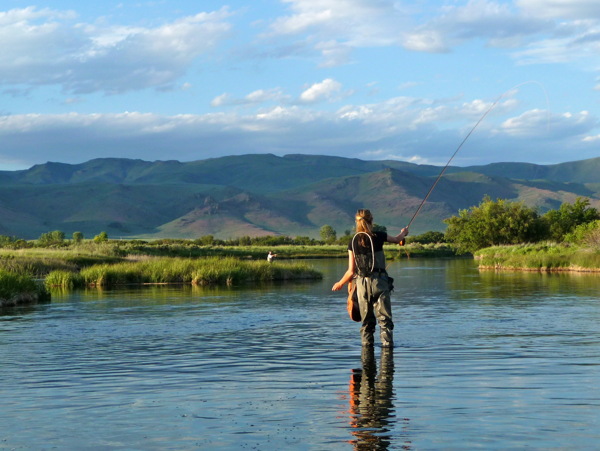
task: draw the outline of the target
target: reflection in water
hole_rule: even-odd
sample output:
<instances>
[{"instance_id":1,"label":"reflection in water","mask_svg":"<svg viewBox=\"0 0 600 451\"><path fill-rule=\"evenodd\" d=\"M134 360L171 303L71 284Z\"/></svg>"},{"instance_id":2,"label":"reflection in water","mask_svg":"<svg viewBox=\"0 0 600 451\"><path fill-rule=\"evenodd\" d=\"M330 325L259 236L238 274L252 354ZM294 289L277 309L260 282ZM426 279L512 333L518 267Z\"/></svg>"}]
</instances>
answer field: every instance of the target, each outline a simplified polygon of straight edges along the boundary
<instances>
[{"instance_id":1,"label":"reflection in water","mask_svg":"<svg viewBox=\"0 0 600 451\"><path fill-rule=\"evenodd\" d=\"M395 418L393 380L394 369L393 348L382 348L379 374L377 374L377 364L373 347L362 347L362 368L352 370L349 387L350 418L351 432L354 438L351 442L356 450L386 450L392 442L392 436L391 432ZM410 449L408 441L402 449Z\"/></svg>"},{"instance_id":2,"label":"reflection in water","mask_svg":"<svg viewBox=\"0 0 600 451\"><path fill-rule=\"evenodd\" d=\"M348 319L344 299L329 290L347 264L343 259L318 260L325 280L300 284L265 284L260 286L216 288L184 286L156 286L102 290L92 289L53 293L52 303L0 312L0 449L105 449L160 451L166 449L355 450L522 449L598 449L600 408L600 277L510 273L480 273L472 260L402 260L390 268L399 290L393 301L399 330L395 350L367 349L361 363L355 324Z\"/></svg>"}]
</instances>

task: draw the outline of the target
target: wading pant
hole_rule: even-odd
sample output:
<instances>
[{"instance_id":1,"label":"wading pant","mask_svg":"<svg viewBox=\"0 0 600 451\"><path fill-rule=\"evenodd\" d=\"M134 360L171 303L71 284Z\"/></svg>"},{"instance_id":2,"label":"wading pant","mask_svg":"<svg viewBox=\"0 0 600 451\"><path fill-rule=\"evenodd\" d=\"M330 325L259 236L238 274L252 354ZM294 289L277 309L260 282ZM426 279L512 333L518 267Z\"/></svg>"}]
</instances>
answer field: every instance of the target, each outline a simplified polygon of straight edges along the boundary
<instances>
[{"instance_id":1,"label":"wading pant","mask_svg":"<svg viewBox=\"0 0 600 451\"><path fill-rule=\"evenodd\" d=\"M356 279L357 285L357 293L362 325L361 330L362 346L372 346L374 343L374 334L377 322L379 324L381 343L384 347L393 346L393 332L394 325L392 319L391 303L388 278L386 273L382 272L373 274L369 277L359 277Z\"/></svg>"}]
</instances>

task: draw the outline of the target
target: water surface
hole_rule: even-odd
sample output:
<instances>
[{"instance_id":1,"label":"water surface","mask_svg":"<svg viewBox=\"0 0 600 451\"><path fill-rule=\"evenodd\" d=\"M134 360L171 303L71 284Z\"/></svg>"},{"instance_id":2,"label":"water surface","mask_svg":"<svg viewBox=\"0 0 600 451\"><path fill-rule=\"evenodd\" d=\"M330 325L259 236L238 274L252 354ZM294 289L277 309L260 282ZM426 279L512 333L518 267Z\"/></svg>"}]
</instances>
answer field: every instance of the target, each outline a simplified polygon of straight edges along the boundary
<instances>
[{"instance_id":1,"label":"water surface","mask_svg":"<svg viewBox=\"0 0 600 451\"><path fill-rule=\"evenodd\" d=\"M0 449L156 450L169 449L546 449L597 449L600 438L600 277L596 275L479 272L471 260L404 260L389 266L397 288L393 296L396 347L388 353L377 346L371 351L361 349L358 325L346 317L344 293L332 293L329 288L345 271L344 259L313 262L325 274L324 281L221 289L159 286L122 290L88 290L53 294L53 303L0 313Z\"/></svg>"}]
</instances>

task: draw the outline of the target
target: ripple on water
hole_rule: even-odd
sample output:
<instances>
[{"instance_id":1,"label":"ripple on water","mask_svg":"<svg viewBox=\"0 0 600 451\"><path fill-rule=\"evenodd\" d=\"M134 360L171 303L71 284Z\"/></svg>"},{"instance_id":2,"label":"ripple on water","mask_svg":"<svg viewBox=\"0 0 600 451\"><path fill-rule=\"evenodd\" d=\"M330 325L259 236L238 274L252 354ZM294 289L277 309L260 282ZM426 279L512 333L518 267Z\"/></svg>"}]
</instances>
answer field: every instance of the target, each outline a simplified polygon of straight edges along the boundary
<instances>
[{"instance_id":1,"label":"ripple on water","mask_svg":"<svg viewBox=\"0 0 600 451\"><path fill-rule=\"evenodd\" d=\"M509 279L511 290L503 286L506 278L475 273L463 263L433 262L418 264L399 262L393 275L398 281L394 301L396 347L390 356L377 346L372 357L361 352L357 324L348 320L342 295L328 291L341 266L319 284L195 292L185 289L109 291L105 295L76 293L59 301L15 314L0 317L0 374L3 405L0 411L0 442L4 448L123 449L347 449L352 446L358 449L572 448L594 449L599 438L600 405L600 304L590 295L592 280L573 282L529 276ZM25 425L36 424L35 435Z\"/></svg>"}]
</instances>

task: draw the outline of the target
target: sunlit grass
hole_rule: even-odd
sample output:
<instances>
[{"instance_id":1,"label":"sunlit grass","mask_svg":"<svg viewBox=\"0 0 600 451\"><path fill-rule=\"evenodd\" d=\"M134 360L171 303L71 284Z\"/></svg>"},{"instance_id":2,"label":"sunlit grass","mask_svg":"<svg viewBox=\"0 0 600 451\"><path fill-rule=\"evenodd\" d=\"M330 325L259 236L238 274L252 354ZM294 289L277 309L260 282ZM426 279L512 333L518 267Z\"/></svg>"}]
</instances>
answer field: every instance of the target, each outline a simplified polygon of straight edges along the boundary
<instances>
[{"instance_id":1,"label":"sunlit grass","mask_svg":"<svg viewBox=\"0 0 600 451\"><path fill-rule=\"evenodd\" d=\"M200 285L231 285L252 282L258 282L284 280L315 279L321 278L321 274L305 263L290 263L280 262L270 263L266 261L248 261L232 258L219 258L214 257L198 259L172 258L146 258L139 261L131 261L112 264L100 264L84 268L77 274L68 275L61 271L51 272L46 279L46 286L80 287L85 286L113 286L131 284L155 284L186 283Z\"/></svg>"},{"instance_id":2,"label":"sunlit grass","mask_svg":"<svg viewBox=\"0 0 600 451\"><path fill-rule=\"evenodd\" d=\"M600 271L600 251L571 245L548 242L544 243L526 244L511 246L500 246L483 249L476 253L475 257L479 262L480 268L512 269L520 269L546 271L562 271L566 270L585 271Z\"/></svg>"}]
</instances>

